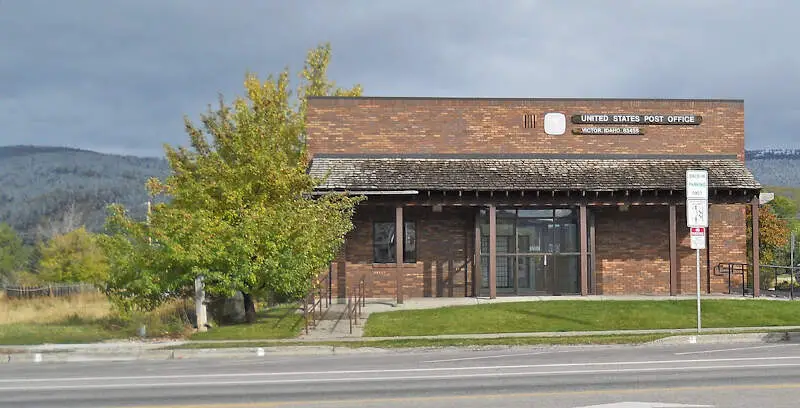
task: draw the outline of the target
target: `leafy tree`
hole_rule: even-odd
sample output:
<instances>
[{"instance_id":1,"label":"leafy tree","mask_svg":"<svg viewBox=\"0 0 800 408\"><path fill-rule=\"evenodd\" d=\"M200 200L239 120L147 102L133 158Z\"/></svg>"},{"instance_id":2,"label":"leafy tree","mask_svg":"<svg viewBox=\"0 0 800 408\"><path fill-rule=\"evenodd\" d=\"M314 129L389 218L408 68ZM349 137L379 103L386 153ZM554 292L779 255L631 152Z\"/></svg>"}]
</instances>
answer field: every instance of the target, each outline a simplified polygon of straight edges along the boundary
<instances>
[{"instance_id":1,"label":"leafy tree","mask_svg":"<svg viewBox=\"0 0 800 408\"><path fill-rule=\"evenodd\" d=\"M773 200L767 204L778 218L786 220L792 220L796 218L798 213L798 207L797 203L788 197L776 194Z\"/></svg>"},{"instance_id":2,"label":"leafy tree","mask_svg":"<svg viewBox=\"0 0 800 408\"><path fill-rule=\"evenodd\" d=\"M185 118L190 147L165 147L172 173L164 182L153 178L148 184L151 193L169 195L169 202L155 205L147 226L127 219L121 207L112 208L109 227L118 230L107 247L144 251L148 256L137 255L135 260L113 261L111 282L117 295L126 294L134 303L140 294L131 289L127 281L134 269L122 265L132 264L146 271L135 278L140 291L147 293L153 288L177 295L199 275L204 276L209 295L226 296L240 290L244 295L247 320L255 320L254 296L270 295L283 298L298 298L306 292L311 278L330 263L352 225L351 216L358 199L334 194L315 198L310 194L318 182L307 173L307 157L304 143L306 98L313 95L361 95L359 86L347 90L339 89L325 77L330 57L330 46L326 44L309 51L294 101L291 97L288 69L263 81L249 73L245 80L246 97L237 99L229 106L220 98L218 107L201 116L200 127ZM152 239L153 245L141 248L146 236Z\"/></svg>"},{"instance_id":3,"label":"leafy tree","mask_svg":"<svg viewBox=\"0 0 800 408\"><path fill-rule=\"evenodd\" d=\"M774 199L767 204L772 210L778 218L786 223L790 234L794 231L795 236L800 236L800 219L798 219L798 203L786 196L776 194ZM787 238L787 245L784 245L782 248L776 249L774 262L778 265L789 265L791 260L791 241ZM798 260L798 244L796 239L795 244L795 260Z\"/></svg>"},{"instance_id":4,"label":"leafy tree","mask_svg":"<svg viewBox=\"0 0 800 408\"><path fill-rule=\"evenodd\" d=\"M766 265L773 264L787 245L789 241L790 233L789 226L786 220L778 218L771 206L762 204L759 208L759 255L760 259L759 264ZM747 252L748 262L753 265L752 242L752 211L748 205L747 212ZM762 287L769 286L774 279L774 271L770 269L761 269L760 282Z\"/></svg>"},{"instance_id":5,"label":"leafy tree","mask_svg":"<svg viewBox=\"0 0 800 408\"><path fill-rule=\"evenodd\" d=\"M28 248L25 247L21 238L12 227L5 223L0 223L0 280L7 282L15 280L17 273L24 268L29 253Z\"/></svg>"},{"instance_id":6,"label":"leafy tree","mask_svg":"<svg viewBox=\"0 0 800 408\"><path fill-rule=\"evenodd\" d=\"M65 234L57 235L40 246L41 258L39 264L39 275L42 280L52 282L92 283L99 286L105 283L108 273L108 263L95 235L89 232L83 227L79 228Z\"/></svg>"}]
</instances>

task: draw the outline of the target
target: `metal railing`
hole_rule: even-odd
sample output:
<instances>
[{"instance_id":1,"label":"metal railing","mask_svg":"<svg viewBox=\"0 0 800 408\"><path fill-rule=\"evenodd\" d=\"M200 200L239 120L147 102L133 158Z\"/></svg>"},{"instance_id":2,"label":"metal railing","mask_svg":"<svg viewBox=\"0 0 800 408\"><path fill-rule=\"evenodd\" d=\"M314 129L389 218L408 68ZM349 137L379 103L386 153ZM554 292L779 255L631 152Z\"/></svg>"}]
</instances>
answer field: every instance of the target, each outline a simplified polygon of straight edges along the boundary
<instances>
[{"instance_id":1,"label":"metal railing","mask_svg":"<svg viewBox=\"0 0 800 408\"><path fill-rule=\"evenodd\" d=\"M362 317L362 311L365 306L365 278L362 276L349 292L345 312L345 316L347 317L349 324L349 330L352 335L353 332L353 328L358 325L360 320Z\"/></svg>"},{"instance_id":2,"label":"metal railing","mask_svg":"<svg viewBox=\"0 0 800 408\"><path fill-rule=\"evenodd\" d=\"M325 310L330 307L329 284L329 277L327 271L312 280L311 288L305 297L301 306L303 312L303 316L305 324L305 334L308 334L310 328L316 327L318 321L322 319Z\"/></svg>"},{"instance_id":3,"label":"metal railing","mask_svg":"<svg viewBox=\"0 0 800 408\"><path fill-rule=\"evenodd\" d=\"M750 294L754 296L753 286L758 283L760 289L771 292L775 296L786 296L793 300L795 297L795 285L799 288L798 277L800 273L800 266L791 266L760 264L759 266L761 273L759 283L752 282L752 267L749 263L727 262L723 262L716 265L713 270L714 276L726 276L728 283L728 294L734 294L734 282L735 278L739 278L742 284L736 286L741 288L741 292L744 297Z\"/></svg>"},{"instance_id":4,"label":"metal railing","mask_svg":"<svg viewBox=\"0 0 800 408\"><path fill-rule=\"evenodd\" d=\"M750 267L750 265L746 263L730 262L721 262L714 267L713 272L715 276L727 276L728 286L728 294L733 294L733 285L734 277L741 277L741 292L743 296L747 296L748 288L754 296L752 286L748 284L748 278Z\"/></svg>"},{"instance_id":5,"label":"metal railing","mask_svg":"<svg viewBox=\"0 0 800 408\"><path fill-rule=\"evenodd\" d=\"M766 273L770 273L774 275L771 280L772 287L768 288L763 288L772 293L774 296L779 297L787 296L793 300L795 296L795 285L798 285L797 276L800 271L800 267L795 266L769 265L760 265L760 268Z\"/></svg>"}]
</instances>

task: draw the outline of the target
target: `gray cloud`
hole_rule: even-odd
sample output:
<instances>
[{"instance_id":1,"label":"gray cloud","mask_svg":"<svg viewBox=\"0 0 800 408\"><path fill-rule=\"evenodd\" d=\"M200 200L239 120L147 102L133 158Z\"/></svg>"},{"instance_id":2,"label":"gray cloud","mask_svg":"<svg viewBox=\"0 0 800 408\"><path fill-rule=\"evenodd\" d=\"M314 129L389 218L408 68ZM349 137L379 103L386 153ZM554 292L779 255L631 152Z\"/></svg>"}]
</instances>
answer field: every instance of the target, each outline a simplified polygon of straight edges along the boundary
<instances>
[{"instance_id":1,"label":"gray cloud","mask_svg":"<svg viewBox=\"0 0 800 408\"><path fill-rule=\"evenodd\" d=\"M118 153L160 155L162 143L183 144L182 115L198 116L220 91L230 98L240 93L244 72L274 73L288 66L297 70L307 50L322 41L331 41L335 53L330 75L342 85L361 83L369 95L541 97L676 97L745 98L748 147L800 147L800 139L792 133L800 124L800 104L795 97L800 87L800 56L792 50L800 32L792 20L800 11L800 3L785 1L738 2L733 0L679 1L517 1L461 0L457 2L412 0L401 2L312 0L302 2L181 0L165 2L153 0L132 2L93 0L58 2L44 0L0 1L0 144L26 143L64 145Z\"/></svg>"}]
</instances>

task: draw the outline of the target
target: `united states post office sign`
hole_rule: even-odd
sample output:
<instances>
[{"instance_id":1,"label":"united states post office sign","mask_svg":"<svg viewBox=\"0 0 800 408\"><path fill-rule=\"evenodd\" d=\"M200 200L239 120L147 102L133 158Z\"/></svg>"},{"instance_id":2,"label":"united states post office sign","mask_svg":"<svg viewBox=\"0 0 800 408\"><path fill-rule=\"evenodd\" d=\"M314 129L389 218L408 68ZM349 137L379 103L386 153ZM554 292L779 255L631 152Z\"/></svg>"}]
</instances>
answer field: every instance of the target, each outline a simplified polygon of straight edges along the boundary
<instances>
[{"instance_id":1,"label":"united states post office sign","mask_svg":"<svg viewBox=\"0 0 800 408\"><path fill-rule=\"evenodd\" d=\"M676 114L648 114L644 115L630 114L576 114L571 117L572 124L609 124L646 125L699 125L702 121L702 116L698 115Z\"/></svg>"}]
</instances>

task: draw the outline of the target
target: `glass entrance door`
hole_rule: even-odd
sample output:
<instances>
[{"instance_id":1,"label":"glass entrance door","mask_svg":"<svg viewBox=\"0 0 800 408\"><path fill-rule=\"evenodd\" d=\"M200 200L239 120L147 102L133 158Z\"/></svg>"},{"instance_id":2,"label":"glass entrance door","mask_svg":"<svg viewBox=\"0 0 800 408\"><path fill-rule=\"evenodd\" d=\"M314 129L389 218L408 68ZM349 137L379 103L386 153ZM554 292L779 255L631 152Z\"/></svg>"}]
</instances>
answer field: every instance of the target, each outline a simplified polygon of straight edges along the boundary
<instances>
[{"instance_id":1,"label":"glass entrance door","mask_svg":"<svg viewBox=\"0 0 800 408\"><path fill-rule=\"evenodd\" d=\"M579 235L577 211L570 208L556 209L497 209L497 294L525 295L546 294L552 295L580 293ZM489 291L488 281L489 241L488 210L482 210L479 219L481 234L480 258L482 276L480 293L485 296Z\"/></svg>"}]
</instances>

